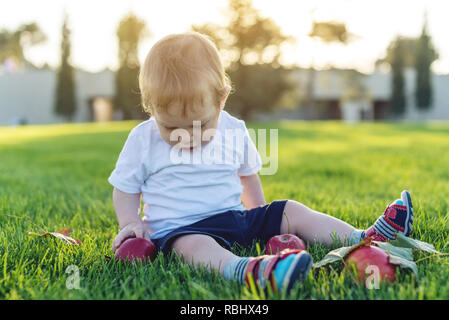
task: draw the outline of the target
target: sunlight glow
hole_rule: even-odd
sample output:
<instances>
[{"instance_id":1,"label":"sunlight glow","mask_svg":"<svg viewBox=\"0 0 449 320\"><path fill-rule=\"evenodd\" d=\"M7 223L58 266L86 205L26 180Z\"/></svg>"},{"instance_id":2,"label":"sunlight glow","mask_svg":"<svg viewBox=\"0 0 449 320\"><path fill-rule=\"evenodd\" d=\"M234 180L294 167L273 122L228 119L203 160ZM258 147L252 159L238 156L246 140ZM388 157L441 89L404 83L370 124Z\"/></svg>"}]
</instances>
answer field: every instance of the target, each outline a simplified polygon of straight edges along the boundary
<instances>
[{"instance_id":1,"label":"sunlight glow","mask_svg":"<svg viewBox=\"0 0 449 320\"><path fill-rule=\"evenodd\" d=\"M284 45L282 61L286 64L307 67L312 64L320 69L331 66L346 68L355 68L363 72L373 72L374 62L383 56L388 43L397 35L418 36L421 30L424 12L428 11L429 31L440 54L440 59L434 63L433 68L436 73L449 73L449 44L446 33L449 27L446 17L449 5L448 1L432 0L375 0L280 0L276 1L264 0L253 0L254 5L265 16L273 18L285 34L294 36L297 43ZM227 0L195 0L189 1L175 0L157 1L136 0L132 1L104 0L82 1L68 0L64 1L44 0L37 1L25 0L6 1L0 0L0 28L15 28L23 23L35 21L39 24L48 37L48 41L27 51L25 56L35 63L42 66L45 62L57 67L59 60L60 33L64 9L68 13L70 26L72 30L72 63L89 71L98 71L106 68L117 69L117 43L115 32L119 19L131 9L142 19L146 21L151 36L141 43L140 57L142 61L154 42L167 34L187 31L192 24L201 24L207 22L224 23L226 18L224 12L227 4ZM345 22L349 30L356 35L356 40L346 46L336 44L326 45L308 37L313 19L320 21L325 20L333 20Z\"/></svg>"}]
</instances>

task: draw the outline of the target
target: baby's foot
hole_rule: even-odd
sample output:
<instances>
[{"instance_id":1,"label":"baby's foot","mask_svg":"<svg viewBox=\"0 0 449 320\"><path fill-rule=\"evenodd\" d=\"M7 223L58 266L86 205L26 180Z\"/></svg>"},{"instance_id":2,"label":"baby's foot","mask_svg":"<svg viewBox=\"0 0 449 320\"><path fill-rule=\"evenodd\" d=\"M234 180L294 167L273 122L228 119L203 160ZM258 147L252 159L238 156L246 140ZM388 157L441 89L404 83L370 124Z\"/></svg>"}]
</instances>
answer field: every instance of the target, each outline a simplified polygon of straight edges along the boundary
<instances>
[{"instance_id":1,"label":"baby's foot","mask_svg":"<svg viewBox=\"0 0 449 320\"><path fill-rule=\"evenodd\" d=\"M277 255L266 255L254 258L249 262L245 274L245 282L249 285L249 274L264 289L266 288L268 281L274 289L274 284L276 284L276 288L282 291L286 290L288 293L297 281L304 281L307 277L312 266L313 262L311 255L306 250L285 250Z\"/></svg>"},{"instance_id":2,"label":"baby's foot","mask_svg":"<svg viewBox=\"0 0 449 320\"><path fill-rule=\"evenodd\" d=\"M371 227L365 231L365 237L372 237L376 241L384 241L382 242L393 240L396 238L396 233L399 233L409 237L413 224L413 215L414 215L411 197L408 191L404 190L401 194L401 199L397 199L391 204L387 206L383 215L381 215Z\"/></svg>"}]
</instances>

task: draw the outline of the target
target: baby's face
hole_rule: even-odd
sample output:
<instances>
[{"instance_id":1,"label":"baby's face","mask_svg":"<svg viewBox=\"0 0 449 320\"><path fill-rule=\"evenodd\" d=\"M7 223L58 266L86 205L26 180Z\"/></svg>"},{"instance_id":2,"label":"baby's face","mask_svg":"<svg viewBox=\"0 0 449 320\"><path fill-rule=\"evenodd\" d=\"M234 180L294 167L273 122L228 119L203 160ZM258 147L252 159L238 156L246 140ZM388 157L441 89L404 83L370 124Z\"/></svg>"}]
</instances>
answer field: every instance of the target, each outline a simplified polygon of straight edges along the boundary
<instances>
[{"instance_id":1,"label":"baby's face","mask_svg":"<svg viewBox=\"0 0 449 320\"><path fill-rule=\"evenodd\" d=\"M168 112L164 113L154 112L153 116L155 117L161 136L166 142L173 146L179 143L179 146L184 149L192 149L199 146L200 144L204 145L212 139L211 133L213 129L217 128L220 109L211 104L212 105L195 108L197 110L190 110L188 107L184 116L182 113L182 108L176 107L176 105L169 108Z\"/></svg>"}]
</instances>

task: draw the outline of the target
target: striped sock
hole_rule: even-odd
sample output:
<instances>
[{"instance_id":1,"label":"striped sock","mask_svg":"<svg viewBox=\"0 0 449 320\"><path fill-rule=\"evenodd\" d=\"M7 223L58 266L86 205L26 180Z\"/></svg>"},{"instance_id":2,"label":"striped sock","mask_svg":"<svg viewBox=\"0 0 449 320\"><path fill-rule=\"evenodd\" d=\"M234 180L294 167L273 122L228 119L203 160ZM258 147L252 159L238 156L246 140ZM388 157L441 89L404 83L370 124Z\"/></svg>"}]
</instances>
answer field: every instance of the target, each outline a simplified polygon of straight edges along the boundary
<instances>
[{"instance_id":1,"label":"striped sock","mask_svg":"<svg viewBox=\"0 0 449 320\"><path fill-rule=\"evenodd\" d=\"M385 216L389 214L388 209L388 207L384 214L379 217L374 223L373 227L375 232L379 234L388 240L392 240L396 239L395 233L401 232L400 231L400 230L396 228L385 219ZM404 204L401 199L397 199L390 205L395 205L404 206ZM396 210L392 209L394 210L394 218L398 214ZM394 221L400 225L403 225L403 223ZM405 208L404 214L404 215L407 213Z\"/></svg>"},{"instance_id":2,"label":"striped sock","mask_svg":"<svg viewBox=\"0 0 449 320\"><path fill-rule=\"evenodd\" d=\"M248 257L239 257L232 259L225 265L223 277L231 281L234 280L239 283L243 283L245 280L245 274L246 268L249 262L250 262L250 258Z\"/></svg>"},{"instance_id":3,"label":"striped sock","mask_svg":"<svg viewBox=\"0 0 449 320\"><path fill-rule=\"evenodd\" d=\"M366 237L365 232L364 230L355 229L351 234L350 237L350 246L352 246L361 242Z\"/></svg>"},{"instance_id":4,"label":"striped sock","mask_svg":"<svg viewBox=\"0 0 449 320\"><path fill-rule=\"evenodd\" d=\"M393 240L396 238L394 234L398 232L398 230L392 226L386 221L384 216L380 216L376 221L373 226L375 231L379 234L383 236L385 238L389 240Z\"/></svg>"}]
</instances>

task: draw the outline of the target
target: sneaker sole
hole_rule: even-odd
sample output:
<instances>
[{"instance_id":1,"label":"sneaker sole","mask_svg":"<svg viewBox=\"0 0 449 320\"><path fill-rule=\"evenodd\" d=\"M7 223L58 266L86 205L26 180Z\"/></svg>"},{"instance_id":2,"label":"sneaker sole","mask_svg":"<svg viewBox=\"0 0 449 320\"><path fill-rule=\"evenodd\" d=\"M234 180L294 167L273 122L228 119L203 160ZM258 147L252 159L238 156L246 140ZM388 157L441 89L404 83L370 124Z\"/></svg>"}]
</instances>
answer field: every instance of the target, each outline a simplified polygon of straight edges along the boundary
<instances>
[{"instance_id":1,"label":"sneaker sole","mask_svg":"<svg viewBox=\"0 0 449 320\"><path fill-rule=\"evenodd\" d=\"M407 190L403 190L405 191L402 191L401 196L402 201L406 207L407 209L407 216L404 228L404 235L409 237L413 223L413 217L414 213L413 211L413 207L410 194Z\"/></svg>"},{"instance_id":2,"label":"sneaker sole","mask_svg":"<svg viewBox=\"0 0 449 320\"><path fill-rule=\"evenodd\" d=\"M285 277L285 280L282 287L287 288L287 292L289 292L298 279L303 282L307 277L311 269L313 264L313 260L310 254L304 251L297 254L288 271Z\"/></svg>"}]
</instances>

